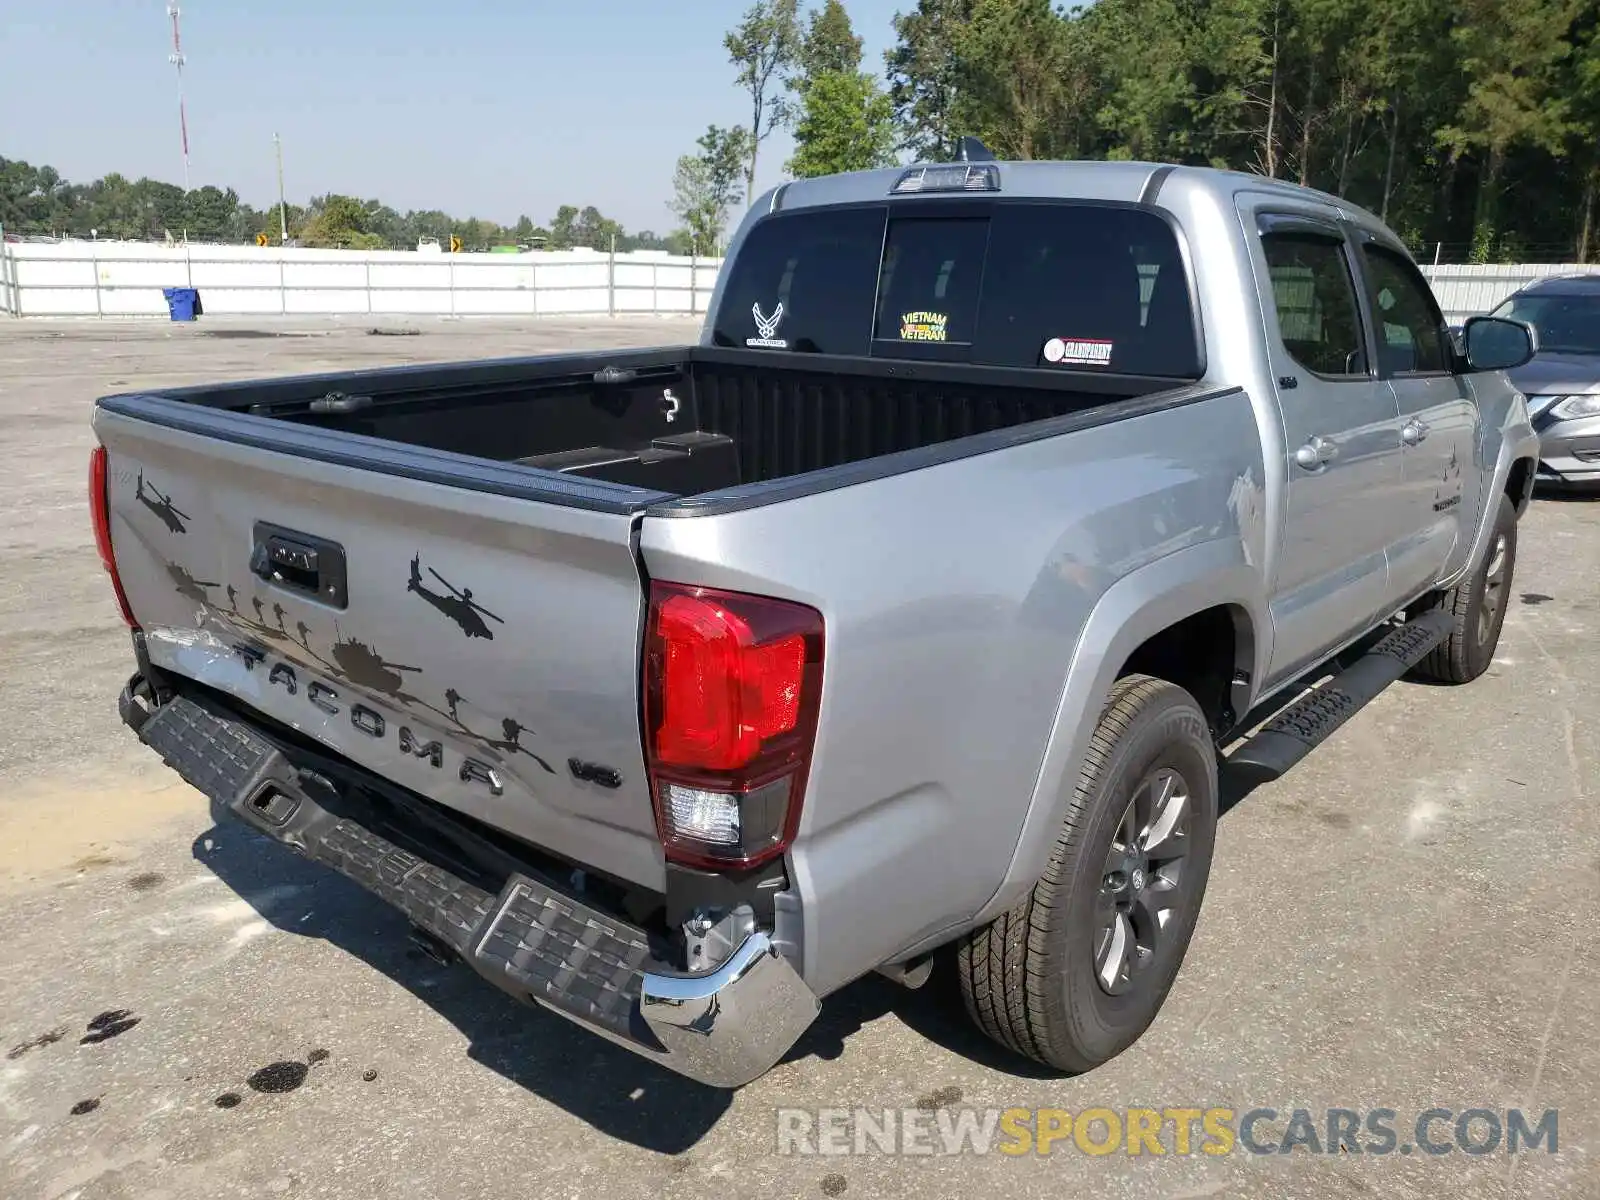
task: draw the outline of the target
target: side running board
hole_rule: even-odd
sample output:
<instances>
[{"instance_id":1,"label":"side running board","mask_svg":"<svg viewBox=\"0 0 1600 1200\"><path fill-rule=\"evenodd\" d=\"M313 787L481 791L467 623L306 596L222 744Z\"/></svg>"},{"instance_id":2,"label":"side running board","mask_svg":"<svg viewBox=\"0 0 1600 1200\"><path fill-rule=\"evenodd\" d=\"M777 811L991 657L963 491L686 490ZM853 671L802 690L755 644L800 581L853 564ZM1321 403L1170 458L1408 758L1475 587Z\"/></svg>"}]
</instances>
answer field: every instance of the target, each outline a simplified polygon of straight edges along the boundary
<instances>
[{"instance_id":1,"label":"side running board","mask_svg":"<svg viewBox=\"0 0 1600 1200\"><path fill-rule=\"evenodd\" d=\"M1436 609L1398 626L1329 682L1313 690L1282 711L1226 758L1226 765L1252 787L1282 776L1389 686L1415 666L1448 636L1453 621L1447 612Z\"/></svg>"}]
</instances>

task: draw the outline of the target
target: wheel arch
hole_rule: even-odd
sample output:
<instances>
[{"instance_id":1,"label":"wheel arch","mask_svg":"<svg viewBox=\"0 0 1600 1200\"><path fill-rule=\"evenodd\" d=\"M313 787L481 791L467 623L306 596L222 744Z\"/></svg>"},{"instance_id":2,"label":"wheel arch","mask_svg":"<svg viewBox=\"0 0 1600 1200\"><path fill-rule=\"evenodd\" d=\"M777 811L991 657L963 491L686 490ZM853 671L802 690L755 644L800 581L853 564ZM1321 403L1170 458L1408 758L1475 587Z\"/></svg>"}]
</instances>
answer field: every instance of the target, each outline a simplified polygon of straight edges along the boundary
<instances>
[{"instance_id":1,"label":"wheel arch","mask_svg":"<svg viewBox=\"0 0 1600 1200\"><path fill-rule=\"evenodd\" d=\"M1537 467L1536 460L1530 456L1523 456L1515 459L1511 464L1505 481L1504 494L1510 498L1519 517L1525 512L1531 500Z\"/></svg>"},{"instance_id":2,"label":"wheel arch","mask_svg":"<svg viewBox=\"0 0 1600 1200\"><path fill-rule=\"evenodd\" d=\"M1240 541L1218 539L1182 549L1122 578L1101 597L1086 621L1070 663L1036 783L1006 875L972 924L980 924L1011 907L1042 875L1100 715L1116 681L1132 671L1166 677L1146 665L1155 659L1181 663L1192 678L1214 678L1224 664L1231 664L1225 699L1217 698L1218 718L1226 706L1241 714L1247 712L1270 653L1270 633L1260 569L1249 561ZM1174 658L1173 649L1188 635L1227 632L1226 651L1208 645L1199 656Z\"/></svg>"}]
</instances>

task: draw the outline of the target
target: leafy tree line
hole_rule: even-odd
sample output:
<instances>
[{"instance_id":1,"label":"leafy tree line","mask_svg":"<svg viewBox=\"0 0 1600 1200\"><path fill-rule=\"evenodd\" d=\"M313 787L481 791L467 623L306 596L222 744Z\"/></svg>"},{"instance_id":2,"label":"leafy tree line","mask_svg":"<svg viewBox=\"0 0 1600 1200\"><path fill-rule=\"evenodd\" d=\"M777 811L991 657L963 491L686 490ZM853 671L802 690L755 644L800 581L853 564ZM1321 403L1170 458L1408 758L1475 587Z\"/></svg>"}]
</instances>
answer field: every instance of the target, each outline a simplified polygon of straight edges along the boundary
<instances>
[{"instance_id":1,"label":"leafy tree line","mask_svg":"<svg viewBox=\"0 0 1600 1200\"><path fill-rule=\"evenodd\" d=\"M802 22L796 0L758 0L724 41L752 122L707 132L698 153L680 160L674 211L700 213L700 236L719 236L740 190L749 199L763 143L777 127L791 128L797 148L788 171L799 177L882 165L900 154L912 160L949 160L962 135L977 135L1003 158L1142 159L1228 167L1301 183L1346 198L1383 216L1422 258L1440 248L1451 261L1594 260L1600 251L1600 0L1165 0L1107 0L1067 10L1044 0L922 0L896 16L882 82L861 70L860 43L839 0L830 0Z\"/></svg>"},{"instance_id":2,"label":"leafy tree line","mask_svg":"<svg viewBox=\"0 0 1600 1200\"><path fill-rule=\"evenodd\" d=\"M186 193L177 185L148 179L131 181L115 173L88 184L70 184L51 167L0 158L0 223L8 233L159 240L169 236L201 242L248 243L264 232L276 244L281 230L279 205L256 211L232 190L206 185ZM421 237L434 237L444 246L456 235L467 250L512 244L558 249L588 247L599 250L663 249L687 254L691 250L686 235L662 237L647 231L632 234L593 207L561 206L547 225L538 226L526 215L509 227L479 218L459 219L437 210L400 212L382 202L331 194L312 198L306 206L287 205L287 226L290 237L305 246L368 249L413 249Z\"/></svg>"}]
</instances>

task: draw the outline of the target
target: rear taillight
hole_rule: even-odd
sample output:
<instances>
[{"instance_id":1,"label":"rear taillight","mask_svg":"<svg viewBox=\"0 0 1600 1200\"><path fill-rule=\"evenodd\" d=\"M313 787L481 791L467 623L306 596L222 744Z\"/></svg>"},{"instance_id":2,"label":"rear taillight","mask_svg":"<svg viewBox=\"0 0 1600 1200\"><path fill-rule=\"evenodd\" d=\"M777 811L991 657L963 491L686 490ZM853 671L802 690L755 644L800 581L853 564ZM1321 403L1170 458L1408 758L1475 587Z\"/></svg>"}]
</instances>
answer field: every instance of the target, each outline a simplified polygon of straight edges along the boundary
<instances>
[{"instance_id":1,"label":"rear taillight","mask_svg":"<svg viewBox=\"0 0 1600 1200\"><path fill-rule=\"evenodd\" d=\"M111 540L108 486L107 451L103 446L96 446L91 455L89 475L89 500L92 522L97 548L102 564L110 577L123 619L130 628L138 628L125 594L118 574Z\"/></svg>"},{"instance_id":2,"label":"rear taillight","mask_svg":"<svg viewBox=\"0 0 1600 1200\"><path fill-rule=\"evenodd\" d=\"M781 855L795 836L813 747L822 686L823 620L815 608L760 596L657 582L651 588L644 666L647 753L658 831L668 857L680 863L716 868L748 868Z\"/></svg>"}]
</instances>

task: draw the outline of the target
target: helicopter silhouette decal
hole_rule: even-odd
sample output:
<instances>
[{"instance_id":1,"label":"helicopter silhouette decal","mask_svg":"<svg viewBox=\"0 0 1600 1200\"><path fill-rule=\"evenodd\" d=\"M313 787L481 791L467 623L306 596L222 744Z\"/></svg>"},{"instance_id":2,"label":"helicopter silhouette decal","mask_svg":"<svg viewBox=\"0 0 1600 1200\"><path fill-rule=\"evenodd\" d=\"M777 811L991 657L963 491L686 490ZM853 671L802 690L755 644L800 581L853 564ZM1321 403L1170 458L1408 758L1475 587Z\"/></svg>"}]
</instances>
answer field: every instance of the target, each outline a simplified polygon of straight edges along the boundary
<instances>
[{"instance_id":1,"label":"helicopter silhouette decal","mask_svg":"<svg viewBox=\"0 0 1600 1200\"><path fill-rule=\"evenodd\" d=\"M159 518L172 533L187 534L187 526L185 522L192 519L174 505L170 496L164 495L152 484L147 484L141 469L136 480L136 499Z\"/></svg>"},{"instance_id":2,"label":"helicopter silhouette decal","mask_svg":"<svg viewBox=\"0 0 1600 1200\"><path fill-rule=\"evenodd\" d=\"M435 592L425 583L421 575L420 554L411 559L408 590L417 594L440 612L454 621L467 637L493 640L494 635L482 618L486 617L499 624L505 624L503 620L473 600L471 588L458 589L435 570L428 567L428 572L446 589L445 593Z\"/></svg>"},{"instance_id":3,"label":"helicopter silhouette decal","mask_svg":"<svg viewBox=\"0 0 1600 1200\"><path fill-rule=\"evenodd\" d=\"M168 574L176 586L178 594L197 603L210 607L212 602L207 590L223 586L218 583L198 580L185 568L175 563L166 563Z\"/></svg>"}]
</instances>

